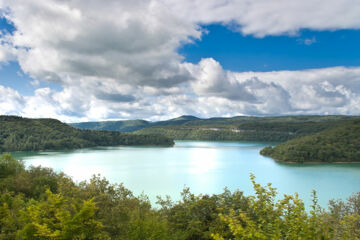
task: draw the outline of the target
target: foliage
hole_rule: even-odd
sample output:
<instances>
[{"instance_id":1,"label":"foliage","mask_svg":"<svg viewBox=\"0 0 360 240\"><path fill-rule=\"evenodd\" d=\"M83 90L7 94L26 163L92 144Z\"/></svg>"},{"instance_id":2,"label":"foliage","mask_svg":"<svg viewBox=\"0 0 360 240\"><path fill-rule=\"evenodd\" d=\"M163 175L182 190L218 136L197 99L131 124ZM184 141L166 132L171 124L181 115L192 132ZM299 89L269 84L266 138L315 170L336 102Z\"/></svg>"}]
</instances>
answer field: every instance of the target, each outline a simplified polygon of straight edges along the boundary
<instances>
[{"instance_id":1,"label":"foliage","mask_svg":"<svg viewBox=\"0 0 360 240\"><path fill-rule=\"evenodd\" d=\"M15 175L23 171L24 170L24 166L23 163L16 160L9 154L3 154L0 158L0 179L6 178L9 176Z\"/></svg>"},{"instance_id":2,"label":"foliage","mask_svg":"<svg viewBox=\"0 0 360 240\"><path fill-rule=\"evenodd\" d=\"M22 163L15 160L9 155L3 155L0 159L0 166L4 165L8 162L15 163L17 171L10 171L0 179L0 239L98 239L163 240L263 239L360 239L360 193L354 195L345 202L340 200L331 200L328 211L318 207L316 193L313 194L313 204L311 210L306 212L303 201L296 195L286 195L281 199L277 196L276 189L269 184L265 187L255 183L255 176L250 176L256 193L251 196L244 196L241 191L230 192L226 188L222 194L206 195L193 195L187 187L183 190L181 200L173 203L169 197L158 200L159 208L153 208L147 197L143 195L136 197L121 184L111 184L105 179L97 175L88 181L75 184L72 179L61 173L56 173L50 169L33 167L25 170Z\"/></svg>"},{"instance_id":3,"label":"foliage","mask_svg":"<svg viewBox=\"0 0 360 240\"><path fill-rule=\"evenodd\" d=\"M319 133L295 139L276 146L277 147L270 147L264 148L261 152L261 154L271 157L279 161L290 162L360 162L360 120L356 120L354 121L347 121L336 127L323 131Z\"/></svg>"},{"instance_id":4,"label":"foliage","mask_svg":"<svg viewBox=\"0 0 360 240\"><path fill-rule=\"evenodd\" d=\"M20 213L20 217L24 223L24 224L17 234L19 239L32 239L36 238L41 239L103 239L108 239L107 234L102 231L103 226L101 222L95 219L95 212L97 209L92 199L81 203L74 199L65 199L59 194L53 194L50 190L46 190L46 198L41 201L30 201L29 205Z\"/></svg>"},{"instance_id":5,"label":"foliage","mask_svg":"<svg viewBox=\"0 0 360 240\"><path fill-rule=\"evenodd\" d=\"M160 134L173 139L182 140L196 140L239 141L259 141L282 142L303 136L320 132L321 131L332 128L347 122L347 120L357 118L355 117L333 116L288 116L284 117L245 117L223 118L217 118L200 120L200 119L188 121L173 122L169 121L169 125L162 124L158 125L154 124L146 128L136 131L139 134Z\"/></svg>"},{"instance_id":6,"label":"foliage","mask_svg":"<svg viewBox=\"0 0 360 240\"><path fill-rule=\"evenodd\" d=\"M132 132L138 130L155 126L181 125L191 121L201 120L199 118L192 116L182 116L177 118L164 121L151 122L143 120L134 120L112 121L89 122L73 123L69 125L82 129L103 130L107 130L125 132Z\"/></svg>"},{"instance_id":7,"label":"foliage","mask_svg":"<svg viewBox=\"0 0 360 240\"><path fill-rule=\"evenodd\" d=\"M131 145L156 145L171 146L175 143L170 139L159 135L136 135L128 133L124 133L107 131L81 130L74 128L55 119L30 119L12 116L0 116L0 152L29 151L68 149L73 149L89 147L102 146Z\"/></svg>"},{"instance_id":8,"label":"foliage","mask_svg":"<svg viewBox=\"0 0 360 240\"><path fill-rule=\"evenodd\" d=\"M243 211L237 211L231 210L229 215L221 215L221 219L228 225L233 236L230 238L235 240L250 239L262 240L273 239L335 239L331 233L331 225L323 224L327 219L323 216L323 211L317 204L316 195L314 191L312 209L309 215L305 210L304 204L297 194L293 196L284 194L284 198L276 201L276 190L269 183L266 188L260 185L255 182L255 176L250 176L255 190L255 195L249 197L248 208ZM212 235L215 240L223 240L225 239L221 234L217 233Z\"/></svg>"},{"instance_id":9,"label":"foliage","mask_svg":"<svg viewBox=\"0 0 360 240\"><path fill-rule=\"evenodd\" d=\"M70 125L83 129L108 130L126 132L131 132L135 131L139 134L161 134L170 138L180 140L221 140L244 141L266 141L283 142L298 137L319 132L326 129L333 127L345 120L355 118L346 116L293 116L271 117L246 117L216 118L202 119L192 116L181 116L181 117L164 121L150 122L143 120L110 121L98 122L91 122L75 123Z\"/></svg>"},{"instance_id":10,"label":"foliage","mask_svg":"<svg viewBox=\"0 0 360 240\"><path fill-rule=\"evenodd\" d=\"M147 121L143 120L127 120L123 121L108 121L92 122L88 122L74 123L70 124L71 126L82 129L101 130L117 131L124 132L131 132L142 129L143 128L149 127L151 123Z\"/></svg>"}]
</instances>

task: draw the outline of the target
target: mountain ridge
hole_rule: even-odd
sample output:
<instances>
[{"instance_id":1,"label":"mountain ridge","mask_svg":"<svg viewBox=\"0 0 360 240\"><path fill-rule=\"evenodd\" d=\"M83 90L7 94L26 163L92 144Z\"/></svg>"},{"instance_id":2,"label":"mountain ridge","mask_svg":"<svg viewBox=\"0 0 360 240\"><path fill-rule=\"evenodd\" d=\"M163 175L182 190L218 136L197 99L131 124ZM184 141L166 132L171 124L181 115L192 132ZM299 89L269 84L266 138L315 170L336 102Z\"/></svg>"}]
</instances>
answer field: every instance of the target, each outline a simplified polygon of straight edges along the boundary
<instances>
[{"instance_id":1,"label":"mountain ridge","mask_svg":"<svg viewBox=\"0 0 360 240\"><path fill-rule=\"evenodd\" d=\"M132 132L146 128L150 127L159 126L175 125L182 124L189 121L193 121L202 120L202 119L195 116L189 115L183 115L178 117L162 121L157 121L153 122L140 119L130 120L106 121L94 121L88 122L70 123L69 125L82 129L86 129L107 130L125 132Z\"/></svg>"},{"instance_id":2,"label":"mountain ridge","mask_svg":"<svg viewBox=\"0 0 360 240\"><path fill-rule=\"evenodd\" d=\"M14 116L0 116L0 152L31 151L56 150L74 149L101 146L136 145L154 145L171 146L174 144L173 140L163 136L157 135L140 135L115 131L83 130L75 128L56 119L52 119L48 118L44 119L33 119Z\"/></svg>"}]
</instances>

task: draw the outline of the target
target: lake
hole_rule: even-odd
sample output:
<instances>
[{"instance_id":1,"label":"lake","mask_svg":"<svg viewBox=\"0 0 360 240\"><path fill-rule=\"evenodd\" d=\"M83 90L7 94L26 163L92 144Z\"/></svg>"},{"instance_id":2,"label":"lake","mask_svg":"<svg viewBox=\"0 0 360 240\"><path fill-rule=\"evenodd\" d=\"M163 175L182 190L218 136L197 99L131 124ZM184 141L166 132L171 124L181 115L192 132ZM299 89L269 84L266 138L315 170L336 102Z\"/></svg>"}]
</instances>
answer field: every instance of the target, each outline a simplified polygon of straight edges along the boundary
<instances>
[{"instance_id":1,"label":"lake","mask_svg":"<svg viewBox=\"0 0 360 240\"><path fill-rule=\"evenodd\" d=\"M253 194L252 185L249 178L251 172L256 176L257 182L264 184L271 182L273 187L277 188L280 196L285 193L290 195L297 191L308 206L310 202L311 190L316 189L320 204L325 208L330 199L335 198L345 199L355 192L360 191L360 164L295 164L291 165L278 163L271 159L260 155L259 151L268 144L264 143L185 141L176 141L175 146L167 148L157 147L108 147L85 149L70 151L64 151L33 153L14 153L15 158L22 158L27 166L31 165L38 166L50 167L58 171L62 171L77 181L87 180L94 174L100 174L113 183L122 183L137 195L144 193L149 196L150 200L154 203L157 195L169 195L176 200L180 198L180 193L185 186L190 187L191 191L197 194L204 193L221 193L225 186L231 190L239 189L248 194Z\"/></svg>"}]
</instances>

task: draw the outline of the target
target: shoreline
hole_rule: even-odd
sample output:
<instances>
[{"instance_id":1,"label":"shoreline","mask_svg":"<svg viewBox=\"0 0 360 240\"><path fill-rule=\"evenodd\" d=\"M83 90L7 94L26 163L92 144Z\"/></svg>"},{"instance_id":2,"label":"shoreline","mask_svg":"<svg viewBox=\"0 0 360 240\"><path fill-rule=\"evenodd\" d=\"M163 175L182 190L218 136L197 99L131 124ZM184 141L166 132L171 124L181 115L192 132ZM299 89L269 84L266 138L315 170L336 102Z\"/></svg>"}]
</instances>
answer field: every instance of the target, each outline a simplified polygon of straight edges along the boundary
<instances>
[{"instance_id":1,"label":"shoreline","mask_svg":"<svg viewBox=\"0 0 360 240\"><path fill-rule=\"evenodd\" d=\"M317 164L321 165L322 164L360 164L360 161L354 162L346 162L338 161L332 162L314 161L307 161L301 162L291 161L287 161L279 160L268 155L266 155L259 153L262 156L270 158L277 163L290 164L288 165L297 164L302 164L306 165Z\"/></svg>"},{"instance_id":2,"label":"shoreline","mask_svg":"<svg viewBox=\"0 0 360 240\"><path fill-rule=\"evenodd\" d=\"M283 161L277 160L271 157L269 158L272 158L275 162L279 163L290 164L288 165L295 164L310 164L308 165L315 164L360 164L360 161L358 162L328 162L310 161L312 162L301 162L287 161ZM267 157L269 157L268 155Z\"/></svg>"}]
</instances>

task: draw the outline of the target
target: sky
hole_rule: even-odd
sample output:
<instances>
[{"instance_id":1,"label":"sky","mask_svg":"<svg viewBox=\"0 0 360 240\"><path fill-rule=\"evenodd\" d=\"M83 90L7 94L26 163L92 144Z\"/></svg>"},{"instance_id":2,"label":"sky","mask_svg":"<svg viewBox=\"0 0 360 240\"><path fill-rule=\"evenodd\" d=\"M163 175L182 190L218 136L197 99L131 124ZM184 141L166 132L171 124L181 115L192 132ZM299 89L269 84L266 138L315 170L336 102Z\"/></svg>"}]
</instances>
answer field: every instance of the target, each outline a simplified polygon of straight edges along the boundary
<instances>
[{"instance_id":1,"label":"sky","mask_svg":"<svg viewBox=\"0 0 360 240\"><path fill-rule=\"evenodd\" d=\"M316 115L360 115L360 0L251 0L108 0L104 1L98 0L0 0L0 114L13 115L35 118L48 117L70 122L130 119L163 120L185 115L193 115L204 118L213 117L227 117L243 115L262 116L311 114Z\"/></svg>"}]
</instances>

